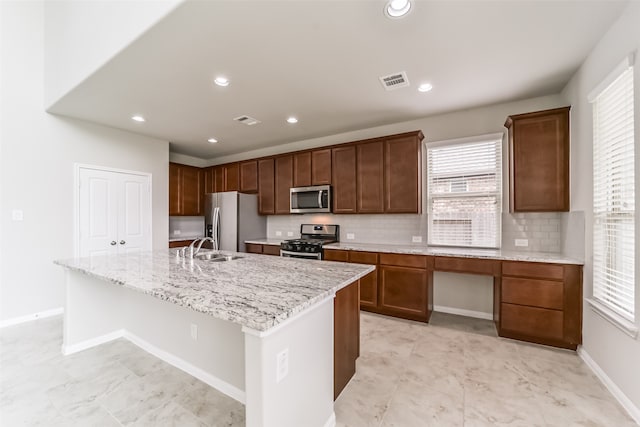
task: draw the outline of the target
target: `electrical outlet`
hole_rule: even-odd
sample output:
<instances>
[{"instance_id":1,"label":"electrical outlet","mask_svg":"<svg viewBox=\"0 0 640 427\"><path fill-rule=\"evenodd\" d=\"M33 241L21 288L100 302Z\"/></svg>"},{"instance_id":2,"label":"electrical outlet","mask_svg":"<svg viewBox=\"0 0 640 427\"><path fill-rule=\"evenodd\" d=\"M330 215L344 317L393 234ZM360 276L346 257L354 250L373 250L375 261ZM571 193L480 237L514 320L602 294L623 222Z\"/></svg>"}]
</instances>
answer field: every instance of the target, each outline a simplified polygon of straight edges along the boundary
<instances>
[{"instance_id":1,"label":"electrical outlet","mask_svg":"<svg viewBox=\"0 0 640 427\"><path fill-rule=\"evenodd\" d=\"M19 209L15 209L13 210L12 211L12 220L15 221L23 221L23 211Z\"/></svg>"},{"instance_id":2,"label":"electrical outlet","mask_svg":"<svg viewBox=\"0 0 640 427\"><path fill-rule=\"evenodd\" d=\"M288 347L277 354L276 359L277 357L276 376L276 381L279 382L283 379L288 375L289 365L289 352Z\"/></svg>"},{"instance_id":3,"label":"electrical outlet","mask_svg":"<svg viewBox=\"0 0 640 427\"><path fill-rule=\"evenodd\" d=\"M278 237L282 236L282 231L277 231L276 230L275 235Z\"/></svg>"},{"instance_id":4,"label":"electrical outlet","mask_svg":"<svg viewBox=\"0 0 640 427\"><path fill-rule=\"evenodd\" d=\"M192 339L197 341L198 337L198 328L196 324L191 324L190 327L190 331L191 337Z\"/></svg>"},{"instance_id":5,"label":"electrical outlet","mask_svg":"<svg viewBox=\"0 0 640 427\"><path fill-rule=\"evenodd\" d=\"M528 245L528 239L515 239L515 246L520 247L527 247Z\"/></svg>"},{"instance_id":6,"label":"electrical outlet","mask_svg":"<svg viewBox=\"0 0 640 427\"><path fill-rule=\"evenodd\" d=\"M354 240L355 238L355 234L353 233L347 233L346 236L347 239L350 240Z\"/></svg>"},{"instance_id":7,"label":"electrical outlet","mask_svg":"<svg viewBox=\"0 0 640 427\"><path fill-rule=\"evenodd\" d=\"M421 243L422 241L422 236L412 236L412 242L415 243Z\"/></svg>"},{"instance_id":8,"label":"electrical outlet","mask_svg":"<svg viewBox=\"0 0 640 427\"><path fill-rule=\"evenodd\" d=\"M288 231L287 234L288 237L291 237L295 234L291 231Z\"/></svg>"},{"instance_id":9,"label":"electrical outlet","mask_svg":"<svg viewBox=\"0 0 640 427\"><path fill-rule=\"evenodd\" d=\"M181 235L181 230L174 230L174 235Z\"/></svg>"}]
</instances>

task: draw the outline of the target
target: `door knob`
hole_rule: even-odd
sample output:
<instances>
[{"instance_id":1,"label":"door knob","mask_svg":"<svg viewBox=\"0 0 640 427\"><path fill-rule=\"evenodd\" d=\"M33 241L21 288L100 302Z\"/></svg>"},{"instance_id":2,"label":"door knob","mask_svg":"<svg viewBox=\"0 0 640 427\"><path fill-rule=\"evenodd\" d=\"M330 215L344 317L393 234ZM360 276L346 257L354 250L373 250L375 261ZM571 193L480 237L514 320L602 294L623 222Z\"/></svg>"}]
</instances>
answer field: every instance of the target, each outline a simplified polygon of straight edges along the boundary
<instances>
[{"instance_id":1,"label":"door knob","mask_svg":"<svg viewBox=\"0 0 640 427\"><path fill-rule=\"evenodd\" d=\"M126 242L123 240L122 239L119 243L122 245L124 245Z\"/></svg>"},{"instance_id":2,"label":"door knob","mask_svg":"<svg viewBox=\"0 0 640 427\"><path fill-rule=\"evenodd\" d=\"M114 246L112 245L116 245L116 241L112 241L111 240L110 245Z\"/></svg>"}]
</instances>

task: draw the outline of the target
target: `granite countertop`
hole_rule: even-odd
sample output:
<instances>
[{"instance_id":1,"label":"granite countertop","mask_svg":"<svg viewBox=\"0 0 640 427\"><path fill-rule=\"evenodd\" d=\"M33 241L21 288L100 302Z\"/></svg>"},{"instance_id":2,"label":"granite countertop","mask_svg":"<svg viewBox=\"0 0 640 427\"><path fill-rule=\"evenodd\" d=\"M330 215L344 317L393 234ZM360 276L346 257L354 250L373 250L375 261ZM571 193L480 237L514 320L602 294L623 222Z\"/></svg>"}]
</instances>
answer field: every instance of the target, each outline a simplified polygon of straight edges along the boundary
<instances>
[{"instance_id":1,"label":"granite countertop","mask_svg":"<svg viewBox=\"0 0 640 427\"><path fill-rule=\"evenodd\" d=\"M276 239L262 238L264 239L259 239L245 240L244 243L258 244L267 245L280 246L280 244L286 239Z\"/></svg>"},{"instance_id":2,"label":"granite countertop","mask_svg":"<svg viewBox=\"0 0 640 427\"><path fill-rule=\"evenodd\" d=\"M149 252L56 260L55 264L182 306L259 331L266 331L319 302L356 280L374 270L375 266L330 262L321 262L284 257L269 257L244 253L237 253L241 258L231 261L219 262L178 258L172 249Z\"/></svg>"},{"instance_id":3,"label":"granite countertop","mask_svg":"<svg viewBox=\"0 0 640 427\"><path fill-rule=\"evenodd\" d=\"M422 245L399 245L387 244L353 243L339 242L322 246L326 249L351 250L389 253L460 257L479 258L520 261L541 262L550 263L583 265L585 261L561 254L540 252L512 251L505 251L498 249L451 248L445 247L437 247Z\"/></svg>"}]
</instances>

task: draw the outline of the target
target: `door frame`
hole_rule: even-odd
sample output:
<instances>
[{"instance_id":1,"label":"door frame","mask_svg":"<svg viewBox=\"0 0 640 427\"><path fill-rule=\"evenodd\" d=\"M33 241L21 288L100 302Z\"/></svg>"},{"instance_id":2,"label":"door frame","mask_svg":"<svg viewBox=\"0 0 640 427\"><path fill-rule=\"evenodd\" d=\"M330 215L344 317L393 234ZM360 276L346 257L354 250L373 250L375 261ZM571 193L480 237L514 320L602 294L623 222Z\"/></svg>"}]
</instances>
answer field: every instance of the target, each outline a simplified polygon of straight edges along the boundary
<instances>
[{"instance_id":1,"label":"door frame","mask_svg":"<svg viewBox=\"0 0 640 427\"><path fill-rule=\"evenodd\" d=\"M149 219L150 230L151 248L153 248L153 205L152 200L153 194L152 181L152 173L142 172L96 165L78 163L74 163L74 196L73 219L73 239L74 245L73 252L76 259L80 254L80 198L80 171L84 169L106 172L119 173L142 176L148 178L149 184L149 211L151 215Z\"/></svg>"}]
</instances>

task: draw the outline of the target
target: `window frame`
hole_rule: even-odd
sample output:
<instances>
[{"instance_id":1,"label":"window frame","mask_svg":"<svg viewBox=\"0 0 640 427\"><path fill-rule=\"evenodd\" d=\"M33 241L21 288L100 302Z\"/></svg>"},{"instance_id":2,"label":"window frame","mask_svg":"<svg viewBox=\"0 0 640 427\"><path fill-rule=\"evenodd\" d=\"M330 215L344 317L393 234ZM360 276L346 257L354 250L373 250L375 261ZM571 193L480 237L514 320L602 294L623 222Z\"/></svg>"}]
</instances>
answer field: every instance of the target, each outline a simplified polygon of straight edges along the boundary
<instances>
[{"instance_id":1,"label":"window frame","mask_svg":"<svg viewBox=\"0 0 640 427\"><path fill-rule=\"evenodd\" d=\"M429 142L425 142L426 194L426 211L428 219L427 234L427 242L429 246L481 249L500 249L502 244L502 222L504 170L504 132L493 133L467 137ZM477 144L489 142L495 143L497 151L496 174L496 191L452 191L434 195L431 190L432 182L432 173L430 165L430 151L437 148ZM465 222L463 218L444 218L436 219L433 212L434 200L451 199L469 199L495 196L496 209L495 238L495 245L483 245L463 244L451 242L434 242L433 233L433 221L456 222ZM470 184L465 183L468 190ZM452 175L453 179L459 175ZM471 217L465 221L472 221Z\"/></svg>"}]
</instances>

